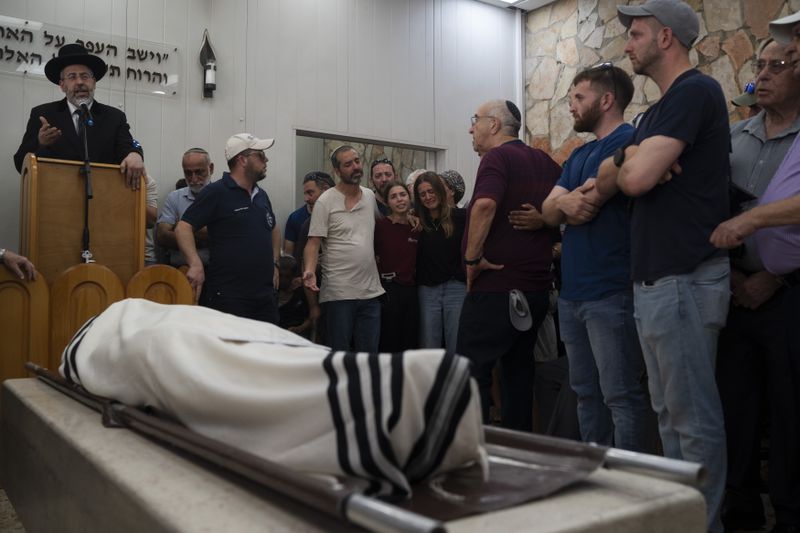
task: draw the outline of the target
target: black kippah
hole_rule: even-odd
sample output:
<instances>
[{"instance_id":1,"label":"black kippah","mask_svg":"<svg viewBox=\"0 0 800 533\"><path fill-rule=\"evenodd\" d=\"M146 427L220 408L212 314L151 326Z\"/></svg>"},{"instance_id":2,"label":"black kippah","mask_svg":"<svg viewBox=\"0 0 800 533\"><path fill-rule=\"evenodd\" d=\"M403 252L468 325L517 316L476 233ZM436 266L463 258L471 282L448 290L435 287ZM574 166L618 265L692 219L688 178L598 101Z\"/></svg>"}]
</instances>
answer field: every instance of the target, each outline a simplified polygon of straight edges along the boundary
<instances>
[{"instance_id":1,"label":"black kippah","mask_svg":"<svg viewBox=\"0 0 800 533\"><path fill-rule=\"evenodd\" d=\"M510 100L506 100L505 102L508 110L517 121L521 121L521 115L520 111L516 105L512 102Z\"/></svg>"}]
</instances>

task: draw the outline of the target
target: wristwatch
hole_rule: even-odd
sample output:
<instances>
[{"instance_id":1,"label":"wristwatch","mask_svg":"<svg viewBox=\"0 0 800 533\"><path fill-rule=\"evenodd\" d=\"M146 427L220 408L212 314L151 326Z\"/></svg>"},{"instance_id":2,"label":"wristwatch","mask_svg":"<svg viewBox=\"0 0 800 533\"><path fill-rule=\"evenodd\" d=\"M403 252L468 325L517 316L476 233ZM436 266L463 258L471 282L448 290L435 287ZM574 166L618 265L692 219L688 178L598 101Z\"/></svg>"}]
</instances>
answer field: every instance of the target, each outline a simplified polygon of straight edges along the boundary
<instances>
[{"instance_id":1,"label":"wristwatch","mask_svg":"<svg viewBox=\"0 0 800 533\"><path fill-rule=\"evenodd\" d=\"M476 258L471 260L464 258L464 264L468 266L474 266L478 264L484 256L480 255Z\"/></svg>"},{"instance_id":2,"label":"wristwatch","mask_svg":"<svg viewBox=\"0 0 800 533\"><path fill-rule=\"evenodd\" d=\"M613 158L613 162L616 167L619 168L622 166L625 160L625 147L619 147L614 153Z\"/></svg>"},{"instance_id":3,"label":"wristwatch","mask_svg":"<svg viewBox=\"0 0 800 533\"><path fill-rule=\"evenodd\" d=\"M4 248L0 248L0 262L1 264L4 260L4 257L6 253L6 249Z\"/></svg>"}]
</instances>

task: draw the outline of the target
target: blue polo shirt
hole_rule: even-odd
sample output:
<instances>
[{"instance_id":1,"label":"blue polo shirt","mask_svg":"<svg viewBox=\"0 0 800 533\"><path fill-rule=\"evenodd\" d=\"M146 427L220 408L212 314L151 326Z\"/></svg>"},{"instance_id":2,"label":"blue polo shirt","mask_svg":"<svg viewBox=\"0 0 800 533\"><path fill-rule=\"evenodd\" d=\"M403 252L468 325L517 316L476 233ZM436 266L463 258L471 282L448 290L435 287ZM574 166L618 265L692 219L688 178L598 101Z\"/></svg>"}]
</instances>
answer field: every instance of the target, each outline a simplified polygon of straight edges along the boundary
<instances>
[{"instance_id":1,"label":"blue polo shirt","mask_svg":"<svg viewBox=\"0 0 800 533\"><path fill-rule=\"evenodd\" d=\"M311 215L306 204L303 204L302 206L290 214L286 223L284 236L286 240L296 243L299 239L301 229L305 221L309 219Z\"/></svg>"},{"instance_id":2,"label":"blue polo shirt","mask_svg":"<svg viewBox=\"0 0 800 533\"><path fill-rule=\"evenodd\" d=\"M578 225L567 225L563 238L561 263L562 279L561 298L573 301L590 301L602 299L621 291L630 289L630 232L628 206L629 198L619 192L605 204L594 219L587 223ZM583 184L589 177L596 177L600 163L615 152L617 148L626 145L633 136L634 128L629 124L622 124L606 137L586 144L574 151L564 165L562 174L557 184L571 192Z\"/></svg>"},{"instance_id":3,"label":"blue polo shirt","mask_svg":"<svg viewBox=\"0 0 800 533\"><path fill-rule=\"evenodd\" d=\"M204 187L194 202L183 214L182 219L197 229L207 226L209 237L210 263L206 273L205 290L209 290L227 297L249 299L261 298L273 291L273 277L274 263L272 241L272 233L276 220L270 201L265 191L255 186L252 197L232 179L227 171L221 179Z\"/></svg>"}]
</instances>

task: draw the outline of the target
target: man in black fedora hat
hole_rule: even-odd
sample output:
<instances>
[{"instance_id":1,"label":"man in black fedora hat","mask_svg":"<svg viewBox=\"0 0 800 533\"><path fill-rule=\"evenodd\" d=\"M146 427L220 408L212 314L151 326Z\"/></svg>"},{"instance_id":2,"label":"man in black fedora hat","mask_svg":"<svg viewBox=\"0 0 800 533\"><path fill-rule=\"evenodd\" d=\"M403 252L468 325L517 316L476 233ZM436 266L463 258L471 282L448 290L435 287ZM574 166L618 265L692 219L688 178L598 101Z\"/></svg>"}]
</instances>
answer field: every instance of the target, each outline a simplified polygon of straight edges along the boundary
<instances>
[{"instance_id":1,"label":"man in black fedora hat","mask_svg":"<svg viewBox=\"0 0 800 533\"><path fill-rule=\"evenodd\" d=\"M57 56L48 61L45 67L45 75L53 83L57 84L66 95L65 99L40 105L33 108L21 144L14 157L15 166L19 172L26 154L33 151L37 156L84 161L84 150L79 131L81 105L85 103L92 115L93 125L87 128L89 156L91 162L119 164L129 186L135 189L139 187L140 179L145 173L141 146L132 138L125 114L116 108L102 104L94 100L95 84L106 74L107 66L100 57L91 54L80 44L68 44L61 47Z\"/></svg>"}]
</instances>

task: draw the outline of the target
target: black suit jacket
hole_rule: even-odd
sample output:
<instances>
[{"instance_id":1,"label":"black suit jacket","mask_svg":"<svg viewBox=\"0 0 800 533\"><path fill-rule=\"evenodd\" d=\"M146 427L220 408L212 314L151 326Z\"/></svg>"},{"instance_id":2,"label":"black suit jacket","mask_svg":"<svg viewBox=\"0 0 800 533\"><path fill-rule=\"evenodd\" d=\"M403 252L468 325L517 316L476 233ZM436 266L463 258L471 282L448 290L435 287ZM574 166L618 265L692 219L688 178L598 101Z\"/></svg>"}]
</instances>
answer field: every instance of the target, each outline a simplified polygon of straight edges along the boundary
<instances>
[{"instance_id":1,"label":"black suit jacket","mask_svg":"<svg viewBox=\"0 0 800 533\"><path fill-rule=\"evenodd\" d=\"M59 101L43 104L33 108L21 144L14 156L14 160L17 171L21 172L24 156L32 151L39 157L45 157L84 161L84 151L81 139L77 133L65 98ZM141 148L132 138L125 114L116 108L95 101L91 108L94 121L94 125L88 128L88 140L89 154L91 162L118 164L132 151L144 155ZM60 128L62 135L53 145L40 147L38 141L38 132L41 127L40 116L45 117L50 125Z\"/></svg>"}]
</instances>

